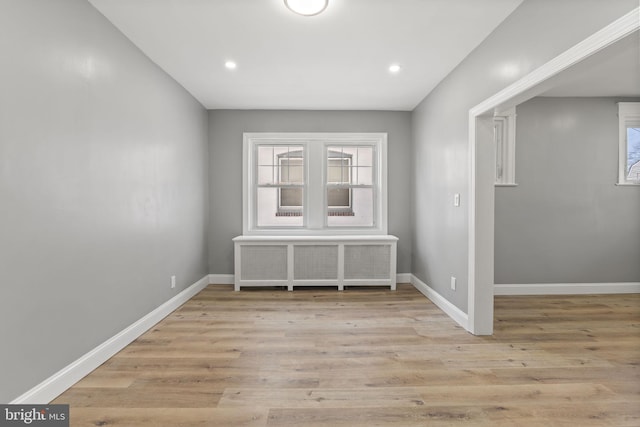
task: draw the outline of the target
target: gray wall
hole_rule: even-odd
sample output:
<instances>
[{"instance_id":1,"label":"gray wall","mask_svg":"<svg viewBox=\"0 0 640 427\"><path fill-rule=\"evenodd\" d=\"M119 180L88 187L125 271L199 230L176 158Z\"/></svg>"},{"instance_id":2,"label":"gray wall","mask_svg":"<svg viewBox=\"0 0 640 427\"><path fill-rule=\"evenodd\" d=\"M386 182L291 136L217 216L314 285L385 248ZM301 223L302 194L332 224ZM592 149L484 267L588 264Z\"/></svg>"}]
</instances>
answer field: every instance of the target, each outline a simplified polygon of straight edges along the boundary
<instances>
[{"instance_id":1,"label":"gray wall","mask_svg":"<svg viewBox=\"0 0 640 427\"><path fill-rule=\"evenodd\" d=\"M209 112L211 224L209 233L210 251L209 272L216 274L233 274L233 249L232 238L242 234L242 132L388 132L388 191L389 199L388 232L399 237L397 272L406 273L411 272L410 255L411 246L410 195L410 157L411 129L410 112L361 111L336 111L214 110Z\"/></svg>"},{"instance_id":2,"label":"gray wall","mask_svg":"<svg viewBox=\"0 0 640 427\"><path fill-rule=\"evenodd\" d=\"M145 56L85 0L1 0L0 5L0 268L2 279L0 294L0 367L0 403L11 401L177 294L208 273L206 243L208 210L207 145L207 117L205 109ZM170 274L178 278L177 289L170 289Z\"/></svg>"},{"instance_id":3,"label":"gray wall","mask_svg":"<svg viewBox=\"0 0 640 427\"><path fill-rule=\"evenodd\" d=\"M639 5L637 0L525 0L498 28L423 100L413 113L413 145L412 149L414 197L412 263L413 273L463 311L467 311L468 289L468 157L468 110L474 106L631 10ZM461 208L453 208L453 193L461 193ZM449 276L457 276L457 291L451 291L449 287Z\"/></svg>"},{"instance_id":4,"label":"gray wall","mask_svg":"<svg viewBox=\"0 0 640 427\"><path fill-rule=\"evenodd\" d=\"M535 98L517 107L516 167L517 187L496 187L495 236L495 282L508 284L547 283L640 282L640 222L637 217L640 206L640 187L616 186L618 170L618 135L617 98Z\"/></svg>"}]
</instances>

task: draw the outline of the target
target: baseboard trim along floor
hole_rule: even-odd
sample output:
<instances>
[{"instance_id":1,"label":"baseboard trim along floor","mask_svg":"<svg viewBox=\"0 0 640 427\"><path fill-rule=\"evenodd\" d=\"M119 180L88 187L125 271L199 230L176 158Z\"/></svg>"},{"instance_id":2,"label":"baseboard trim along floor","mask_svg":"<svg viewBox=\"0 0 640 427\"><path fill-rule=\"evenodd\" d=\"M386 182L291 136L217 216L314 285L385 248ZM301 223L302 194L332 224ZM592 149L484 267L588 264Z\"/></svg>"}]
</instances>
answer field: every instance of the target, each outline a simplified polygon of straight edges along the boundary
<instances>
[{"instance_id":1,"label":"baseboard trim along floor","mask_svg":"<svg viewBox=\"0 0 640 427\"><path fill-rule=\"evenodd\" d=\"M446 299L437 292L412 274L410 283L438 307L446 314L461 326L467 330L468 330L468 315L461 310Z\"/></svg>"},{"instance_id":2,"label":"baseboard trim along floor","mask_svg":"<svg viewBox=\"0 0 640 427\"><path fill-rule=\"evenodd\" d=\"M201 279L134 323L81 357L17 398L9 404L47 404L132 342L202 290L209 284L209 277L205 276Z\"/></svg>"},{"instance_id":3,"label":"baseboard trim along floor","mask_svg":"<svg viewBox=\"0 0 640 427\"><path fill-rule=\"evenodd\" d=\"M612 283L552 283L530 284L498 284L494 285L494 295L574 295L597 294L613 294L640 293L640 282L614 282Z\"/></svg>"}]
</instances>

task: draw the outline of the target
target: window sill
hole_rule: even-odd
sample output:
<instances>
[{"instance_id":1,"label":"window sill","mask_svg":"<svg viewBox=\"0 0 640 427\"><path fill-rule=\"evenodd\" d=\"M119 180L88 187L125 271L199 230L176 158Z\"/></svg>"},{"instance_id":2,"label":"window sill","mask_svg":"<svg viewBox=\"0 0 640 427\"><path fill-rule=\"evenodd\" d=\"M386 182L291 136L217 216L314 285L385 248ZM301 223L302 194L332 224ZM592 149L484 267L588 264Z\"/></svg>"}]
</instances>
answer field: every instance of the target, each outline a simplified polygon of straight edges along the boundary
<instances>
[{"instance_id":1,"label":"window sill","mask_svg":"<svg viewBox=\"0 0 640 427\"><path fill-rule=\"evenodd\" d=\"M495 183L494 186L497 187L516 187L519 185L516 183Z\"/></svg>"},{"instance_id":2,"label":"window sill","mask_svg":"<svg viewBox=\"0 0 640 427\"><path fill-rule=\"evenodd\" d=\"M335 227L318 229L304 228L290 228L286 229L276 228L264 228L248 230L244 230L243 235L249 238L255 237L262 238L284 238L294 236L297 238L303 238L307 237L314 238L318 237L325 238L351 236L383 236L388 234L386 229L371 227L362 227L358 228L348 227L341 227L337 226Z\"/></svg>"},{"instance_id":3,"label":"window sill","mask_svg":"<svg viewBox=\"0 0 640 427\"><path fill-rule=\"evenodd\" d=\"M256 236L246 235L238 236L232 239L235 242L280 242L284 241L301 242L305 242L312 241L316 242L327 241L331 242L334 241L373 241L380 242L399 241L398 237L384 234L386 235L310 235L306 236L296 235L270 235Z\"/></svg>"},{"instance_id":4,"label":"window sill","mask_svg":"<svg viewBox=\"0 0 640 427\"><path fill-rule=\"evenodd\" d=\"M617 183L614 185L619 186L625 186L636 187L640 187L640 183L637 183L625 182L623 183Z\"/></svg>"},{"instance_id":5,"label":"window sill","mask_svg":"<svg viewBox=\"0 0 640 427\"><path fill-rule=\"evenodd\" d=\"M276 212L276 217L298 217L303 216L302 212L280 211L281 212ZM328 216L334 216L332 217L341 216L355 216L355 213L352 211L337 211L335 212L328 212Z\"/></svg>"}]
</instances>

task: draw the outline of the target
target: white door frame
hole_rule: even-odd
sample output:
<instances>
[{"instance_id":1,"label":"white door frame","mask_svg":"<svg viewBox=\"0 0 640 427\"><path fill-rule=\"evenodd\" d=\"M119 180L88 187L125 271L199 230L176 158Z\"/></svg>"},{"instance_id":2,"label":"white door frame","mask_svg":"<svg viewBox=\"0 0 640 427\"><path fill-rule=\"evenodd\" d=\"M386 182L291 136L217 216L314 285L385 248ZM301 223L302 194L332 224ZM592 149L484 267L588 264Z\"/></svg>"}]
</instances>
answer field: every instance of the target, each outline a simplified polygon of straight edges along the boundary
<instances>
[{"instance_id":1,"label":"white door frame","mask_svg":"<svg viewBox=\"0 0 640 427\"><path fill-rule=\"evenodd\" d=\"M469 276L468 291L468 331L476 335L491 335L493 331L494 265L494 185L495 161L492 127L493 110L499 107L503 109L517 105L541 93L548 88L543 83L574 65L639 30L640 26L640 8L636 8L543 65L514 83L475 106L469 112L469 156L470 168L469 199L468 272Z\"/></svg>"}]
</instances>

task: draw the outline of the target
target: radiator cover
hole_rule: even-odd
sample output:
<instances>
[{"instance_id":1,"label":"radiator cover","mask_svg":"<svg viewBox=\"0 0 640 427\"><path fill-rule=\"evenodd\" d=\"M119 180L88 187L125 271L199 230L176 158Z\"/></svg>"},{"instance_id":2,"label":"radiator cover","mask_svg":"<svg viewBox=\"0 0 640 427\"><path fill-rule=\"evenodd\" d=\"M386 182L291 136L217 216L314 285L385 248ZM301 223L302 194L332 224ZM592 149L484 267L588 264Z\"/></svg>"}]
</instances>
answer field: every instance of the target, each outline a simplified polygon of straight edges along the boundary
<instances>
[{"instance_id":1,"label":"radiator cover","mask_svg":"<svg viewBox=\"0 0 640 427\"><path fill-rule=\"evenodd\" d=\"M288 290L292 290L297 286L336 286L341 291L346 286L389 286L391 290L396 290L396 265L397 237L388 235L376 236L241 236L234 238L235 276L235 291L240 290L242 286L286 286Z\"/></svg>"}]
</instances>

